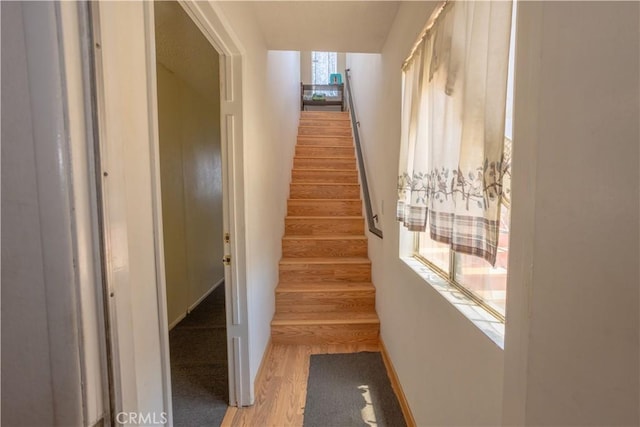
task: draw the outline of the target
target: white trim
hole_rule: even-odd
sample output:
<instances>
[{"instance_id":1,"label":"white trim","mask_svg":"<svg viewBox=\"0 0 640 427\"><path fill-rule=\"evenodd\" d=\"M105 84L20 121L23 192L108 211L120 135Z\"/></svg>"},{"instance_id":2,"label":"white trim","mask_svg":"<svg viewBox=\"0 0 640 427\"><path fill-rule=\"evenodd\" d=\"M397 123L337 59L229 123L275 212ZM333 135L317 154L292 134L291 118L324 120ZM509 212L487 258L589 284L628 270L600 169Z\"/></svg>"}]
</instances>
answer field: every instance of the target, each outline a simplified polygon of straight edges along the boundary
<instances>
[{"instance_id":1,"label":"white trim","mask_svg":"<svg viewBox=\"0 0 640 427\"><path fill-rule=\"evenodd\" d=\"M112 358L109 362L112 376L110 380L113 392L111 396L112 400L111 405L115 412L121 411L124 403L123 392L125 388L131 388L135 381L132 376L128 378L126 385L122 382L122 365L126 363L123 359L125 357L118 334L117 323L118 318L116 306L110 297L106 301L109 324L108 336ZM94 50L95 94L96 116L97 122L93 124L97 129L99 149L97 154L101 163L97 168L101 169L107 155L105 145L106 130L104 82L104 77L102 61L102 50L92 46ZM98 209L103 213L101 226L104 237L104 246L109 247L110 236L109 231L111 227L106 185L102 183L102 192L98 201ZM100 5L96 3L89 5L91 13L93 42L97 45L101 45ZM113 267L110 257L104 257L102 267L104 271L104 295L111 294L114 282ZM115 414L109 414L109 417L112 421ZM102 249L106 252L106 248Z\"/></svg>"},{"instance_id":2,"label":"white trim","mask_svg":"<svg viewBox=\"0 0 640 427\"><path fill-rule=\"evenodd\" d=\"M210 288L200 297L192 304L188 307L187 311L184 312L173 321L169 324L168 329L170 331L179 323L190 313L207 297L219 286L225 282L224 276Z\"/></svg>"},{"instance_id":3,"label":"white trim","mask_svg":"<svg viewBox=\"0 0 640 427\"><path fill-rule=\"evenodd\" d=\"M182 314L178 316L175 320L168 325L168 329L169 331L174 330L172 329L183 320L185 319L188 313L189 312L183 312Z\"/></svg>"},{"instance_id":4,"label":"white trim","mask_svg":"<svg viewBox=\"0 0 640 427\"><path fill-rule=\"evenodd\" d=\"M514 85L514 103L513 134L514 146L512 157L512 190L510 244L507 292L507 318L505 334L504 372L510 374L504 376L503 391L503 414L502 424L507 425L524 425L526 420L526 407L528 354L530 314L529 300L532 281L535 234L535 204L537 165L538 117L540 109L541 77L541 67L543 32L544 6L541 2L531 2L521 1L518 5L517 16Z\"/></svg>"},{"instance_id":5,"label":"white trim","mask_svg":"<svg viewBox=\"0 0 640 427\"><path fill-rule=\"evenodd\" d=\"M169 345L169 331L172 327L167 323L168 313L166 294L166 281L164 257L164 245L162 211L160 158L158 116L157 76L156 67L155 32L154 2L144 2L146 59L148 75L147 84L147 92L149 109L149 139L152 164L151 169L152 198L154 222L153 221L155 250L159 337L161 349L160 353L162 366L163 402L168 421L173 422Z\"/></svg>"},{"instance_id":6,"label":"white trim","mask_svg":"<svg viewBox=\"0 0 640 427\"><path fill-rule=\"evenodd\" d=\"M200 297L192 304L188 307L187 314L191 313L198 305L214 291L217 287L223 283L225 279L223 277L210 288Z\"/></svg>"},{"instance_id":7,"label":"white trim","mask_svg":"<svg viewBox=\"0 0 640 427\"><path fill-rule=\"evenodd\" d=\"M74 245L80 319L83 407L84 425L92 426L103 420L109 424L109 381L107 369L106 329L104 313L102 270L99 241L98 200L96 183L91 94L90 55L91 46L87 32L90 25L87 5L83 3L61 2L59 8L61 29L62 57L66 92L63 98L68 119L66 125L68 131L72 188L72 205L70 209L74 231Z\"/></svg>"},{"instance_id":8,"label":"white trim","mask_svg":"<svg viewBox=\"0 0 640 427\"><path fill-rule=\"evenodd\" d=\"M225 244L225 253L231 255L231 266L225 266L226 306L233 309L226 309L227 323L227 341L229 373L229 401L231 406L247 406L253 403L253 389L250 384L246 274L244 194L243 151L242 83L242 55L244 50L218 6L210 2L200 2L193 0L182 0L178 2L220 55L221 109L221 140L223 195L223 232L231 235L231 241ZM164 393L171 393L166 388Z\"/></svg>"}]
</instances>

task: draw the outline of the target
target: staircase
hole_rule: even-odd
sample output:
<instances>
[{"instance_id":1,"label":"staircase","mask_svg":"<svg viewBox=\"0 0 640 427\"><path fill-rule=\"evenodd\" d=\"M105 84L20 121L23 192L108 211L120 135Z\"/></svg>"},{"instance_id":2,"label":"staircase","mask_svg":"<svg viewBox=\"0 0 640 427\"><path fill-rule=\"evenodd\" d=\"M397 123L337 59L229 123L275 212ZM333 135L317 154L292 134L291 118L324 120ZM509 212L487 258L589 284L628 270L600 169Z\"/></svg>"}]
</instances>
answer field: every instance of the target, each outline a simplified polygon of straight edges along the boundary
<instances>
[{"instance_id":1,"label":"staircase","mask_svg":"<svg viewBox=\"0 0 640 427\"><path fill-rule=\"evenodd\" d=\"M347 344L351 343L378 344L379 320L375 311L375 289L371 282L371 264L368 258L367 239L364 233L364 223L350 121L347 112L312 112L302 111L294 160L284 235L282 242L283 255L279 267L279 283L276 289L276 312L271 324L273 343L308 344Z\"/></svg>"}]
</instances>

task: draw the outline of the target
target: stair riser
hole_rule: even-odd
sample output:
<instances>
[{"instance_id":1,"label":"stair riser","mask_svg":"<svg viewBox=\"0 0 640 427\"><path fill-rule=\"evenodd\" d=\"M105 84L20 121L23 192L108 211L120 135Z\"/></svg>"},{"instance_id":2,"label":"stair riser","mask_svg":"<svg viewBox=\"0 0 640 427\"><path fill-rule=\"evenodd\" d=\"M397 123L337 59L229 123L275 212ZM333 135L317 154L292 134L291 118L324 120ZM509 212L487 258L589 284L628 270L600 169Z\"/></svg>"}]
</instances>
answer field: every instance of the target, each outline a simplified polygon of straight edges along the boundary
<instances>
[{"instance_id":1,"label":"stair riser","mask_svg":"<svg viewBox=\"0 0 640 427\"><path fill-rule=\"evenodd\" d=\"M330 282L334 283L347 282L371 282L371 268L369 264L287 264L280 266L279 279L280 283L321 282Z\"/></svg>"},{"instance_id":2,"label":"stair riser","mask_svg":"<svg viewBox=\"0 0 640 427\"><path fill-rule=\"evenodd\" d=\"M291 219L286 218L285 221L285 235L289 236L304 235L320 236L321 235L362 235L364 232L364 219L360 218L350 218L318 219L314 218L308 219L301 218Z\"/></svg>"},{"instance_id":3,"label":"stair riser","mask_svg":"<svg viewBox=\"0 0 640 427\"><path fill-rule=\"evenodd\" d=\"M359 312L372 312L375 308L375 295L373 291L366 294L360 295L351 295L347 292L330 294L312 293L280 293L276 295L276 311L279 313L321 313L334 312L338 313Z\"/></svg>"},{"instance_id":4,"label":"stair riser","mask_svg":"<svg viewBox=\"0 0 640 427\"><path fill-rule=\"evenodd\" d=\"M313 127L298 127L298 136L308 135L315 136L313 135L334 136L352 136L351 128L332 128L321 126L315 126Z\"/></svg>"},{"instance_id":5,"label":"stair riser","mask_svg":"<svg viewBox=\"0 0 640 427\"><path fill-rule=\"evenodd\" d=\"M290 216L357 216L362 215L362 202L359 200L348 200L344 201L332 200L320 201L299 199L297 200L289 200L287 213Z\"/></svg>"},{"instance_id":6,"label":"stair riser","mask_svg":"<svg viewBox=\"0 0 640 427\"><path fill-rule=\"evenodd\" d=\"M322 120L340 120L349 121L350 117L348 112L338 112L334 111L330 112L324 111L301 111L301 120L307 119Z\"/></svg>"},{"instance_id":7,"label":"stair riser","mask_svg":"<svg viewBox=\"0 0 640 427\"><path fill-rule=\"evenodd\" d=\"M318 345L325 344L329 345L336 344L378 344L379 328L378 324L349 325L334 324L330 325L300 325L272 326L272 342L286 344L299 344Z\"/></svg>"},{"instance_id":8,"label":"stair riser","mask_svg":"<svg viewBox=\"0 0 640 427\"><path fill-rule=\"evenodd\" d=\"M292 183L335 183L354 184L358 184L357 170L349 171L327 170L292 170Z\"/></svg>"},{"instance_id":9,"label":"stair riser","mask_svg":"<svg viewBox=\"0 0 640 427\"><path fill-rule=\"evenodd\" d=\"M298 136L297 140L297 144L301 146L347 146L353 148L354 146L352 137L329 137L307 136Z\"/></svg>"},{"instance_id":10,"label":"stair riser","mask_svg":"<svg viewBox=\"0 0 640 427\"><path fill-rule=\"evenodd\" d=\"M283 257L294 258L321 257L367 257L367 241L364 239L353 240L353 239L338 240L334 239L327 240L292 239L283 239L282 245Z\"/></svg>"},{"instance_id":11,"label":"stair riser","mask_svg":"<svg viewBox=\"0 0 640 427\"><path fill-rule=\"evenodd\" d=\"M299 123L299 127L316 127L333 128L351 129L351 125L350 121L346 120L332 120L322 119L306 118L302 118Z\"/></svg>"},{"instance_id":12,"label":"stair riser","mask_svg":"<svg viewBox=\"0 0 640 427\"><path fill-rule=\"evenodd\" d=\"M295 199L356 199L360 197L360 189L359 185L337 185L315 184L291 184L290 189L290 198Z\"/></svg>"},{"instance_id":13,"label":"stair riser","mask_svg":"<svg viewBox=\"0 0 640 427\"><path fill-rule=\"evenodd\" d=\"M353 158L355 154L354 149L352 146L319 147L306 145L297 145L295 149L295 154L300 157L342 157Z\"/></svg>"},{"instance_id":14,"label":"stair riser","mask_svg":"<svg viewBox=\"0 0 640 427\"><path fill-rule=\"evenodd\" d=\"M294 157L294 169L347 169L356 170L356 163L355 158L306 158Z\"/></svg>"}]
</instances>

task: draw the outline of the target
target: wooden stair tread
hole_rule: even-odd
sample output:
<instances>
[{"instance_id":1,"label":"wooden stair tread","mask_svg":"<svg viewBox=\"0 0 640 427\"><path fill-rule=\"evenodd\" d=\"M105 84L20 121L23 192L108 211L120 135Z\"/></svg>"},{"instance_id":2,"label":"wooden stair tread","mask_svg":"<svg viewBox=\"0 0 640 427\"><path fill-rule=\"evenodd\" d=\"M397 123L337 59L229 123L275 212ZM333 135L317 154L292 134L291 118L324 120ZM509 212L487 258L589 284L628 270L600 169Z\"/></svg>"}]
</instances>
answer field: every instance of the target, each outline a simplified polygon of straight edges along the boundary
<instances>
[{"instance_id":1,"label":"wooden stair tread","mask_svg":"<svg viewBox=\"0 0 640 427\"><path fill-rule=\"evenodd\" d=\"M301 115L304 116L342 116L349 117L349 112L347 111L329 111L309 110L303 110L305 111L301 111Z\"/></svg>"},{"instance_id":2,"label":"wooden stair tread","mask_svg":"<svg viewBox=\"0 0 640 427\"><path fill-rule=\"evenodd\" d=\"M329 115L329 112L316 112L319 113L325 113L323 114L308 114L312 111L305 111L301 116L300 120L317 120L336 121L340 121L342 122L351 120L349 115L342 115L338 114L338 115L333 114Z\"/></svg>"},{"instance_id":3,"label":"wooden stair tread","mask_svg":"<svg viewBox=\"0 0 640 427\"><path fill-rule=\"evenodd\" d=\"M280 282L276 288L276 293L293 292L305 293L320 292L339 292L362 291L375 291L375 288L371 282L336 283L326 282L317 282L313 283L305 282Z\"/></svg>"},{"instance_id":4,"label":"wooden stair tread","mask_svg":"<svg viewBox=\"0 0 640 427\"><path fill-rule=\"evenodd\" d=\"M319 160L317 159L328 160L344 160L346 159L355 160L355 156L354 155L350 156L302 156L296 155L295 154L294 159L301 159L299 160L306 159L312 159ZM349 169L332 169L335 170L351 170ZM296 170L300 170L302 168L293 168ZM303 169L306 170L310 170L308 169ZM319 168L314 168L317 169Z\"/></svg>"},{"instance_id":5,"label":"wooden stair tread","mask_svg":"<svg viewBox=\"0 0 640 427\"><path fill-rule=\"evenodd\" d=\"M324 145L320 147L306 146L302 146L306 149L319 148L325 149L330 148L341 149L345 149L345 145Z\"/></svg>"},{"instance_id":6,"label":"wooden stair tread","mask_svg":"<svg viewBox=\"0 0 640 427\"><path fill-rule=\"evenodd\" d=\"M299 124L298 129L305 128L330 129L332 130L337 128L334 127L326 126L321 123L315 124L317 123L306 123L302 124ZM348 123L344 120L337 120L310 118L304 120L307 121L311 121L318 122L322 121L327 122L343 122ZM337 129L346 129L351 130L351 126L341 126Z\"/></svg>"},{"instance_id":7,"label":"wooden stair tread","mask_svg":"<svg viewBox=\"0 0 640 427\"><path fill-rule=\"evenodd\" d=\"M293 167L292 172L304 173L313 172L317 172L338 173L352 172L355 170L351 168L345 169L335 169L319 168L315 167L317 168L294 168Z\"/></svg>"},{"instance_id":8,"label":"wooden stair tread","mask_svg":"<svg viewBox=\"0 0 640 427\"><path fill-rule=\"evenodd\" d=\"M289 198L288 201L292 201L292 200L297 202L301 201L308 202L320 203L333 202L361 202L361 198L334 199L325 199L327 198L319 199L293 199Z\"/></svg>"},{"instance_id":9,"label":"wooden stair tread","mask_svg":"<svg viewBox=\"0 0 640 427\"><path fill-rule=\"evenodd\" d=\"M304 183L292 183L289 185L296 186L306 186L313 185L332 186L348 186L353 187L361 185L358 183L347 183L319 182L306 182Z\"/></svg>"},{"instance_id":10,"label":"wooden stair tread","mask_svg":"<svg viewBox=\"0 0 640 427\"><path fill-rule=\"evenodd\" d=\"M288 257L284 257L280 259L280 264L331 264L335 265L344 264L370 264L371 262L369 258L361 257L305 257L296 258Z\"/></svg>"},{"instance_id":11,"label":"wooden stair tread","mask_svg":"<svg viewBox=\"0 0 640 427\"><path fill-rule=\"evenodd\" d=\"M350 216L346 215L330 216L297 216L287 215L285 219L294 220L335 220L364 219L364 216ZM310 199L305 199L308 200Z\"/></svg>"},{"instance_id":12,"label":"wooden stair tread","mask_svg":"<svg viewBox=\"0 0 640 427\"><path fill-rule=\"evenodd\" d=\"M363 235L344 235L339 234L335 235L287 235L283 236L283 240L367 240L367 237Z\"/></svg>"},{"instance_id":13,"label":"wooden stair tread","mask_svg":"<svg viewBox=\"0 0 640 427\"><path fill-rule=\"evenodd\" d=\"M348 135L339 136L333 135L326 135L318 134L316 135L297 135L299 139L300 138L307 138L305 137L312 138L325 138L329 139L334 138L348 138L352 140L352 136Z\"/></svg>"},{"instance_id":14,"label":"wooden stair tread","mask_svg":"<svg viewBox=\"0 0 640 427\"><path fill-rule=\"evenodd\" d=\"M295 313L286 312L282 313L276 313L271 323L273 325L311 325L352 324L379 324L380 320L375 312L361 312L339 313L334 312L312 313Z\"/></svg>"}]
</instances>

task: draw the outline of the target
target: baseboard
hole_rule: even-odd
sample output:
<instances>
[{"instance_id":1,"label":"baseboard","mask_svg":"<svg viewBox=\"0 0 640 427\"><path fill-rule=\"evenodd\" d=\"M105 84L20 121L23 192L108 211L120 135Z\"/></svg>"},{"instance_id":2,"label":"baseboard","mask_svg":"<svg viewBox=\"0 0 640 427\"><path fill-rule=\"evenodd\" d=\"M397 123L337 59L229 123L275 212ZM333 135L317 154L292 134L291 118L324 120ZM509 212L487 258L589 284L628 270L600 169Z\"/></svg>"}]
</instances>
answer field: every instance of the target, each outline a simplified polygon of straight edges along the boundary
<instances>
[{"instance_id":1,"label":"baseboard","mask_svg":"<svg viewBox=\"0 0 640 427\"><path fill-rule=\"evenodd\" d=\"M219 286L223 283L224 283L224 277L218 281L197 300L188 308L187 313L187 314L194 310L205 298Z\"/></svg>"},{"instance_id":2,"label":"baseboard","mask_svg":"<svg viewBox=\"0 0 640 427\"><path fill-rule=\"evenodd\" d=\"M393 388L397 396L406 422L408 427L416 427L417 425L409 406L408 402L400 384L400 383L386 348L382 339L380 338L379 344L384 363Z\"/></svg>"},{"instance_id":3,"label":"baseboard","mask_svg":"<svg viewBox=\"0 0 640 427\"><path fill-rule=\"evenodd\" d=\"M272 346L271 338L269 338L259 367L255 379L254 384L255 396L259 393L263 383L266 381L266 366L269 362L271 356ZM229 406L221 423L221 427L231 427L235 425L239 425L239 421L241 421L243 413L250 409L248 408L233 406ZM251 403L251 405L255 404L255 401Z\"/></svg>"},{"instance_id":4,"label":"baseboard","mask_svg":"<svg viewBox=\"0 0 640 427\"><path fill-rule=\"evenodd\" d=\"M272 341L270 336L268 342L265 348L264 354L255 378L254 385L254 395L257 395L259 389L263 382L266 368L265 367L268 362L272 348Z\"/></svg>"},{"instance_id":5,"label":"baseboard","mask_svg":"<svg viewBox=\"0 0 640 427\"><path fill-rule=\"evenodd\" d=\"M195 302L188 308L186 312L182 313L179 317L169 324L168 329L170 331L179 323L191 312L208 296L219 286L224 283L224 277L217 282L208 290Z\"/></svg>"},{"instance_id":6,"label":"baseboard","mask_svg":"<svg viewBox=\"0 0 640 427\"><path fill-rule=\"evenodd\" d=\"M168 328L169 332L171 330L186 317L187 313L188 312L185 312L183 313L171 323L169 324Z\"/></svg>"}]
</instances>

